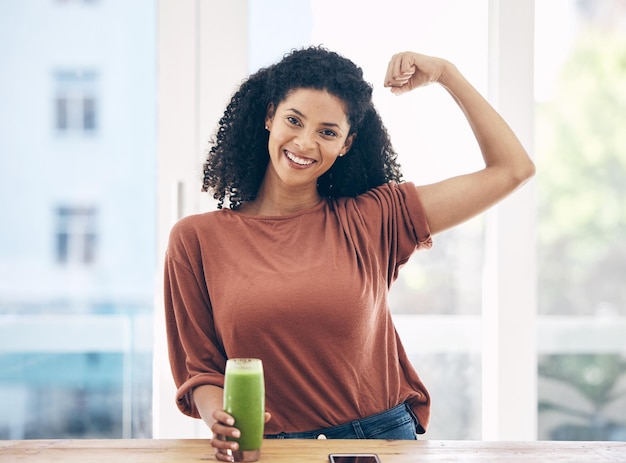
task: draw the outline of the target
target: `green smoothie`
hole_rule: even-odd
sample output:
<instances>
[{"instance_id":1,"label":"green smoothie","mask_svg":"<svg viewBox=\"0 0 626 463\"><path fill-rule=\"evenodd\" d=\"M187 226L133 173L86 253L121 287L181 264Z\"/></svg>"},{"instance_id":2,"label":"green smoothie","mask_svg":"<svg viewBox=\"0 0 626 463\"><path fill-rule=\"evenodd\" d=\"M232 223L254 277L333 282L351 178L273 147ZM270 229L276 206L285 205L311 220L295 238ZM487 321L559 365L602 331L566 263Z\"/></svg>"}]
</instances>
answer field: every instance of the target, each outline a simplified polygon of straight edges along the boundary
<instances>
[{"instance_id":1,"label":"green smoothie","mask_svg":"<svg viewBox=\"0 0 626 463\"><path fill-rule=\"evenodd\" d=\"M224 410L236 420L234 426L240 430L242 436L237 439L241 451L261 449L264 427L265 399L263 368L260 359L229 359L226 368L224 391Z\"/></svg>"}]
</instances>

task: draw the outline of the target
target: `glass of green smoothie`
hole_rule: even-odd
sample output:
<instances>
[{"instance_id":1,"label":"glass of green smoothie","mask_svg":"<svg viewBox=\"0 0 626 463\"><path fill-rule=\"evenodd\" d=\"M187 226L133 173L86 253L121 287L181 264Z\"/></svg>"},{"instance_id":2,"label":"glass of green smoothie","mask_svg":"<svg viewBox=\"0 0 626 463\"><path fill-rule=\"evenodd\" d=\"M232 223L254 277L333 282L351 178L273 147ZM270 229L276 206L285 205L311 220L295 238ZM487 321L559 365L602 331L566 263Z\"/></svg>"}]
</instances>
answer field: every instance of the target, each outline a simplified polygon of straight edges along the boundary
<instances>
[{"instance_id":1,"label":"glass of green smoothie","mask_svg":"<svg viewBox=\"0 0 626 463\"><path fill-rule=\"evenodd\" d=\"M224 410L234 418L235 422L234 426L240 430L241 436L234 440L239 443L239 450L232 452L234 461L252 462L259 460L261 445L263 440L265 405L265 393L262 360L253 358L236 358L227 360L225 373L224 394Z\"/></svg>"}]
</instances>

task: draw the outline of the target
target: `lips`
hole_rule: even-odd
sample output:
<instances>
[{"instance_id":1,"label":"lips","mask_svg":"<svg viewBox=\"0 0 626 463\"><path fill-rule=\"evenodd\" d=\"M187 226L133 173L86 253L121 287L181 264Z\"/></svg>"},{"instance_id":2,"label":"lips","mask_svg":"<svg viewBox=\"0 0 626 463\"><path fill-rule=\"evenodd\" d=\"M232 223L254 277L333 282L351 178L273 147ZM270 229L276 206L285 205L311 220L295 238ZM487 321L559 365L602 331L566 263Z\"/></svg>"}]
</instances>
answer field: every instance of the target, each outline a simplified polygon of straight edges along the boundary
<instances>
[{"instance_id":1,"label":"lips","mask_svg":"<svg viewBox=\"0 0 626 463\"><path fill-rule=\"evenodd\" d=\"M307 167L317 162L315 160L297 155L294 153L284 149L284 153L288 160L300 167Z\"/></svg>"}]
</instances>

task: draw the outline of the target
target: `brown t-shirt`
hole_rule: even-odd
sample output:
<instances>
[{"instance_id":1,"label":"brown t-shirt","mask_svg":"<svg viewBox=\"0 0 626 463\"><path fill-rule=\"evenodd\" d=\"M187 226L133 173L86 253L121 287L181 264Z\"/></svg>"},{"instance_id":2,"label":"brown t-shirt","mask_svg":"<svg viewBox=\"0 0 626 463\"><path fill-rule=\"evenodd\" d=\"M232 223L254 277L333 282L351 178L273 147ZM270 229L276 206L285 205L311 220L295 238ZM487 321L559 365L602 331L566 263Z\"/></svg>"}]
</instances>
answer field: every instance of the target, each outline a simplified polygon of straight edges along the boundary
<instances>
[{"instance_id":1,"label":"brown t-shirt","mask_svg":"<svg viewBox=\"0 0 626 463\"><path fill-rule=\"evenodd\" d=\"M430 233L415 185L389 183L354 198L327 199L315 207L288 216L266 217L250 216L226 209L182 218L172 229L165 263L165 306L170 362L176 386L178 407L186 414L199 418L191 393L193 388L205 384L222 386L226 358L255 357L263 360L266 388L266 407L273 417L264 430L268 434L314 430L340 424L387 410L405 401L412 407L424 432L429 420L429 394L409 361L394 327L388 305L388 291L400 268L417 248L430 248Z\"/></svg>"}]
</instances>

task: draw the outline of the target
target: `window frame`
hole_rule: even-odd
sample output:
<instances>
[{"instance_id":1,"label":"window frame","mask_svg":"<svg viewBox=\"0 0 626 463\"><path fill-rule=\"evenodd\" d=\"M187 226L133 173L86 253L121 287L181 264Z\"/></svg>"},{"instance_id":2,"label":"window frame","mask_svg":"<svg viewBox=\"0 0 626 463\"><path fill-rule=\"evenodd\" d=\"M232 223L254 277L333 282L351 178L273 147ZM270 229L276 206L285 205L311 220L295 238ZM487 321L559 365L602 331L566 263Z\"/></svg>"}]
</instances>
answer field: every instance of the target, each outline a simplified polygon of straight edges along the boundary
<instances>
[{"instance_id":1,"label":"window frame","mask_svg":"<svg viewBox=\"0 0 626 463\"><path fill-rule=\"evenodd\" d=\"M96 133L99 129L99 105L98 96L99 74L92 70L59 70L54 73L55 83L53 113L54 120L53 125L56 134L63 136L74 134L91 135Z\"/></svg>"},{"instance_id":2,"label":"window frame","mask_svg":"<svg viewBox=\"0 0 626 463\"><path fill-rule=\"evenodd\" d=\"M72 206L64 205L56 208L55 260L59 265L68 266L90 266L96 263L97 257L98 223L98 209L94 207Z\"/></svg>"},{"instance_id":3,"label":"window frame","mask_svg":"<svg viewBox=\"0 0 626 463\"><path fill-rule=\"evenodd\" d=\"M536 320L537 306L535 258L535 233L534 182L531 181L487 213L484 272L483 276L482 351L483 423L482 438L486 440L535 440L537 433L537 367ZM534 148L534 1L521 2L514 0L489 0L489 100L507 121L532 157Z\"/></svg>"}]
</instances>

